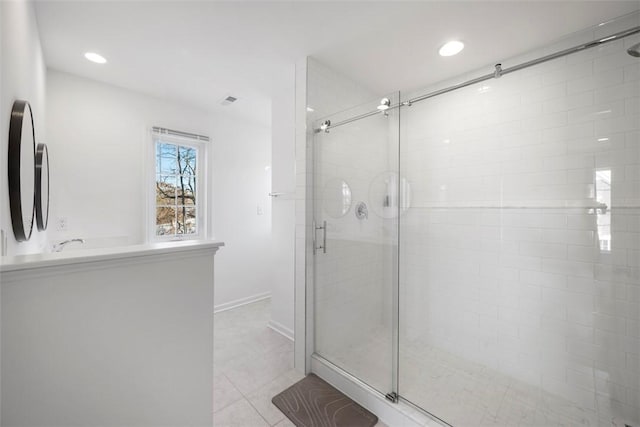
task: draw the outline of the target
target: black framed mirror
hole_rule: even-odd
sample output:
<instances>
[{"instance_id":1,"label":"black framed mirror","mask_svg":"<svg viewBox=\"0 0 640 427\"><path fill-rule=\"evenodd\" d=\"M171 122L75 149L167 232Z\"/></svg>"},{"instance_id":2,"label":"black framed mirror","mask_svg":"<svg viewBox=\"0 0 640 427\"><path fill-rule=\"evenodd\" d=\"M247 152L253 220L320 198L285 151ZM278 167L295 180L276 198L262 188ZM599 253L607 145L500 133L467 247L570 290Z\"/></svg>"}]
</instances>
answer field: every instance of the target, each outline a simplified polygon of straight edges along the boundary
<instances>
[{"instance_id":1,"label":"black framed mirror","mask_svg":"<svg viewBox=\"0 0 640 427\"><path fill-rule=\"evenodd\" d=\"M39 143L37 144L35 166L36 175L35 178L35 212L36 222L38 230L42 231L46 230L48 224L49 210L49 168L48 149L46 144Z\"/></svg>"},{"instance_id":2,"label":"black framed mirror","mask_svg":"<svg viewBox=\"0 0 640 427\"><path fill-rule=\"evenodd\" d=\"M9 129L8 160L8 176L10 209L13 231L17 241L26 241L31 237L35 213L35 157L36 145L32 111L29 102L22 100L16 100L12 108Z\"/></svg>"}]
</instances>

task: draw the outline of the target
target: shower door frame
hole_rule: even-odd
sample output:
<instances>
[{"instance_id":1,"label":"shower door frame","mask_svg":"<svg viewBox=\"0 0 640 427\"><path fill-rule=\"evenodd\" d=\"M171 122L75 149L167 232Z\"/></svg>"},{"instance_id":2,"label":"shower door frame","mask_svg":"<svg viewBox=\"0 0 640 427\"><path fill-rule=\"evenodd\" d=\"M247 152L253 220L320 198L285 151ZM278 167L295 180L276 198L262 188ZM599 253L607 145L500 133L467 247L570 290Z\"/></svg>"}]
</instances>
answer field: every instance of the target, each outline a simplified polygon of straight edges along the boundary
<instances>
[{"instance_id":1,"label":"shower door frame","mask_svg":"<svg viewBox=\"0 0 640 427\"><path fill-rule=\"evenodd\" d=\"M321 251L316 250L316 234L319 223L316 217L317 199L315 192L316 186L317 161L316 154L316 135L327 131L321 128L327 118L335 114L326 117L314 120L307 132L307 170L312 171L307 176L307 190L313 197L306 197L306 237L305 241L306 265L306 299L305 303L306 309L305 324L306 336L305 373L312 372L312 358L319 360L355 383L393 403L398 403L399 355L399 269L400 203L395 218L395 228L396 238L393 245L391 269L392 273L391 296L391 390L382 392L366 382L316 352L315 343L315 328L316 324L315 299L316 257ZM395 126L395 130L397 137L397 161L394 172L400 177L400 136L401 110L398 108ZM368 117L381 114L388 115L387 111L375 110L337 123L330 128L352 123ZM402 94L397 91L386 96L400 100ZM398 178L396 190L399 195L400 180Z\"/></svg>"}]
</instances>

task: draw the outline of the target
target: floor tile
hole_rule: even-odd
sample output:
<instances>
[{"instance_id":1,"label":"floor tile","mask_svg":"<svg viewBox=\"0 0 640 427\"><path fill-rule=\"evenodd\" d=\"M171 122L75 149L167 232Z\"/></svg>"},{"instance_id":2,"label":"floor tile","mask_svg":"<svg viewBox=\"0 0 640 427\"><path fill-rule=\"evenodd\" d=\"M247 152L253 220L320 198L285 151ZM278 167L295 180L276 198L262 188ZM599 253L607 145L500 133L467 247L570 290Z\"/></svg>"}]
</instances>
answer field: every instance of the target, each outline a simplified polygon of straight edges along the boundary
<instances>
[{"instance_id":1,"label":"floor tile","mask_svg":"<svg viewBox=\"0 0 640 427\"><path fill-rule=\"evenodd\" d=\"M247 398L250 402L267 421L272 425L277 423L286 417L271 401L273 397L286 389L290 386L303 378L303 375L294 370L291 370L273 380L269 383L249 394Z\"/></svg>"},{"instance_id":2,"label":"floor tile","mask_svg":"<svg viewBox=\"0 0 640 427\"><path fill-rule=\"evenodd\" d=\"M250 404L245 398L238 401L215 413L214 412L214 427L268 427L269 425Z\"/></svg>"},{"instance_id":3,"label":"floor tile","mask_svg":"<svg viewBox=\"0 0 640 427\"><path fill-rule=\"evenodd\" d=\"M214 413L219 411L233 403L243 398L242 394L237 390L223 374L214 376L213 409Z\"/></svg>"},{"instance_id":4,"label":"floor tile","mask_svg":"<svg viewBox=\"0 0 640 427\"><path fill-rule=\"evenodd\" d=\"M273 426L276 427L296 427L294 423L289 420L289 419L285 417L285 418Z\"/></svg>"},{"instance_id":5,"label":"floor tile","mask_svg":"<svg viewBox=\"0 0 640 427\"><path fill-rule=\"evenodd\" d=\"M293 368L293 356L292 352L287 352L283 353L274 353L263 356L247 357L239 359L235 362L231 363L228 368L224 371L225 375L240 392L246 395L268 383Z\"/></svg>"},{"instance_id":6,"label":"floor tile","mask_svg":"<svg viewBox=\"0 0 640 427\"><path fill-rule=\"evenodd\" d=\"M271 398L304 376L293 370L293 342L267 327L270 317L270 301L266 300L214 314L214 426L225 426L257 427L279 423L283 426L290 426L284 416L271 402Z\"/></svg>"}]
</instances>

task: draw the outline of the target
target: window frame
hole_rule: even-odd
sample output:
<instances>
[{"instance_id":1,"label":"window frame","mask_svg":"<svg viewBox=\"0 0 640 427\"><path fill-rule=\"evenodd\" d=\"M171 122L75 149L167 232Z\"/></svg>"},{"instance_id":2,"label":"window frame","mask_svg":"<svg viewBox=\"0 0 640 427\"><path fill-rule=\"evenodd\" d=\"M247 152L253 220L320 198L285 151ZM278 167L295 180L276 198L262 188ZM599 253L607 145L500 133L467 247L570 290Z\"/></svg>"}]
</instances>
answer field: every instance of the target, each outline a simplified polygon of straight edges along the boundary
<instances>
[{"instance_id":1,"label":"window frame","mask_svg":"<svg viewBox=\"0 0 640 427\"><path fill-rule=\"evenodd\" d=\"M207 182L208 165L207 158L208 142L179 136L156 132L152 130L149 153L150 165L148 169L147 191L148 195L147 202L147 241L152 242L163 242L197 240L205 239L207 235ZM156 235L156 211L157 207L156 198L156 178L159 174L157 168L156 147L158 143L164 143L196 149L196 199L195 203L196 233L188 234Z\"/></svg>"}]
</instances>

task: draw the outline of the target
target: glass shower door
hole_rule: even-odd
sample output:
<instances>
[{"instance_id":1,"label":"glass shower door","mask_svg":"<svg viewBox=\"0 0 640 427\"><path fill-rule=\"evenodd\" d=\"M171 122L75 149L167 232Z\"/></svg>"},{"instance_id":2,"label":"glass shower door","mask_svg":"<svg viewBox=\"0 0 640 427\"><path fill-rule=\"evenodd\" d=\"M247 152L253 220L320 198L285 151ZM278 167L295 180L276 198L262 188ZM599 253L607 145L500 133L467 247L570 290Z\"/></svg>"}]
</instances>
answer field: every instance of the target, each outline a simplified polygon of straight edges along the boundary
<instances>
[{"instance_id":1,"label":"glass shower door","mask_svg":"<svg viewBox=\"0 0 640 427\"><path fill-rule=\"evenodd\" d=\"M411 183L414 197L401 221L399 395L454 426L640 426L640 101L640 59L626 51L640 41L639 34L531 67L417 102L402 110L401 171ZM618 23L615 29L597 28L601 38L625 27ZM637 14L626 28L640 25ZM580 40L589 41L594 35L592 29Z\"/></svg>"},{"instance_id":2,"label":"glass shower door","mask_svg":"<svg viewBox=\"0 0 640 427\"><path fill-rule=\"evenodd\" d=\"M384 394L395 391L394 380L395 349L397 273L399 110L395 108L378 112L376 101L321 120L315 125L314 148L315 294L315 353ZM398 104L398 94L388 97L392 106Z\"/></svg>"}]
</instances>

